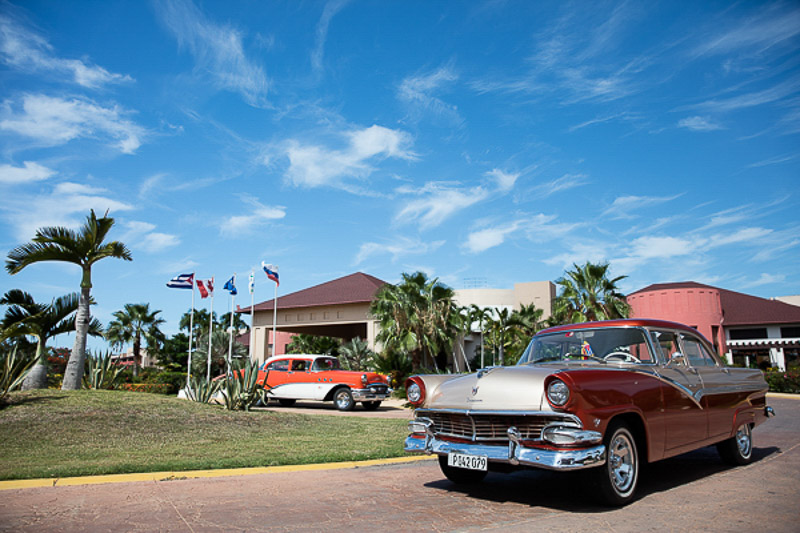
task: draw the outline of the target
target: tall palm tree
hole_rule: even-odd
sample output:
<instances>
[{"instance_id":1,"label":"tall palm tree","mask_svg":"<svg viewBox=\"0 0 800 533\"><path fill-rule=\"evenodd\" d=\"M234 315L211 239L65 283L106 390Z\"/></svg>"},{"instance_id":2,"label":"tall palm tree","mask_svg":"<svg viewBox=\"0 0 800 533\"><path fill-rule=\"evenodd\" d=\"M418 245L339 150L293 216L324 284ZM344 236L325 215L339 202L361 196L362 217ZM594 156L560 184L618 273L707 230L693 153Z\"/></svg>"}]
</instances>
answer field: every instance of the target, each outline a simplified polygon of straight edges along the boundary
<instances>
[{"instance_id":1,"label":"tall palm tree","mask_svg":"<svg viewBox=\"0 0 800 533\"><path fill-rule=\"evenodd\" d=\"M620 276L613 279L608 279L609 263L594 264L587 261L582 267L573 263L574 270L565 271L565 276L555 281L561 288L561 294L555 299L553 308L554 322L559 323L573 323L623 318L629 316L630 308L616 284L627 276Z\"/></svg>"},{"instance_id":2,"label":"tall palm tree","mask_svg":"<svg viewBox=\"0 0 800 533\"><path fill-rule=\"evenodd\" d=\"M47 341L57 335L75 330L75 313L79 305L79 297L76 292L57 298L49 304L37 303L29 293L16 289L7 292L0 300L0 304L9 306L0 324L6 337L31 336L36 339L36 363L22 384L23 390L47 388L47 379L48 367L47 362L48 352L46 347ZM88 335L102 336L102 326L98 320L92 319L89 325Z\"/></svg>"},{"instance_id":3,"label":"tall palm tree","mask_svg":"<svg viewBox=\"0 0 800 533\"><path fill-rule=\"evenodd\" d=\"M391 349L409 352L415 369L427 364L428 355L437 367L436 358L441 352L451 349L458 330L454 315L458 313L453 299L455 294L452 289L439 282L438 278L430 279L422 272L412 274L402 273L402 283L395 285L387 284L378 291L370 307L370 313L379 320L380 330L376 339Z\"/></svg>"},{"instance_id":4,"label":"tall palm tree","mask_svg":"<svg viewBox=\"0 0 800 533\"><path fill-rule=\"evenodd\" d=\"M485 326L492 317L493 315L493 309L490 307L481 307L471 303L469 313L471 322L473 323L478 322L480 330L481 367L482 368L485 366L484 361L484 338Z\"/></svg>"},{"instance_id":5,"label":"tall palm tree","mask_svg":"<svg viewBox=\"0 0 800 533\"><path fill-rule=\"evenodd\" d=\"M493 316L488 323L489 337L489 343L492 347L493 351L493 364L505 364L505 352L507 348L511 347L517 334L518 330L522 325L520 318L516 311L511 311L507 308L501 308L496 310ZM497 358L495 360L495 354L497 354Z\"/></svg>"},{"instance_id":6,"label":"tall palm tree","mask_svg":"<svg viewBox=\"0 0 800 533\"><path fill-rule=\"evenodd\" d=\"M162 311L158 310L151 311L148 304L125 304L124 309L113 313L115 319L109 324L106 334L106 338L116 349L127 343L133 343L133 375L138 377L139 364L141 355L142 341L144 340L149 351L156 352L165 339L164 333L160 330L160 326L164 324L165 320L157 316Z\"/></svg>"},{"instance_id":7,"label":"tall palm tree","mask_svg":"<svg viewBox=\"0 0 800 533\"><path fill-rule=\"evenodd\" d=\"M79 390L82 384L87 336L90 323L91 273L92 266L99 260L110 257L132 261L131 253L124 244L118 241L103 243L114 223L114 219L107 216L108 212L102 217L98 219L92 209L84 225L77 231L62 227L46 227L38 229L32 242L19 246L11 251L6 262L6 269L12 276L31 264L46 261L59 261L77 264L82 272L80 297L75 324L76 335L73 350L66 368L62 390Z\"/></svg>"}]
</instances>

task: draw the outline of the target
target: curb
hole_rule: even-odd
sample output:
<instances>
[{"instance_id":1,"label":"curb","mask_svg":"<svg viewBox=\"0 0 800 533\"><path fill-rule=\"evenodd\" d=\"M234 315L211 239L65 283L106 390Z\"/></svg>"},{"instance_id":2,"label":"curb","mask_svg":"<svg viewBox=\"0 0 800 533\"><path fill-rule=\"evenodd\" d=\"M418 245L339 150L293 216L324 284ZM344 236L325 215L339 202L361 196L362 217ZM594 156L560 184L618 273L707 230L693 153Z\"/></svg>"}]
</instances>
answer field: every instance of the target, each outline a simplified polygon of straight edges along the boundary
<instances>
[{"instance_id":1,"label":"curb","mask_svg":"<svg viewBox=\"0 0 800 533\"><path fill-rule=\"evenodd\" d=\"M224 469L164 472L140 473L59 478L31 479L0 481L0 491L45 487L68 486L148 481L165 481L200 478L224 477L293 472L347 469L384 465L408 463L434 459L430 456L411 456L385 459L316 464Z\"/></svg>"},{"instance_id":2,"label":"curb","mask_svg":"<svg viewBox=\"0 0 800 533\"><path fill-rule=\"evenodd\" d=\"M800 400L800 394L780 393L768 392L767 395L768 398L778 398L783 399Z\"/></svg>"}]
</instances>

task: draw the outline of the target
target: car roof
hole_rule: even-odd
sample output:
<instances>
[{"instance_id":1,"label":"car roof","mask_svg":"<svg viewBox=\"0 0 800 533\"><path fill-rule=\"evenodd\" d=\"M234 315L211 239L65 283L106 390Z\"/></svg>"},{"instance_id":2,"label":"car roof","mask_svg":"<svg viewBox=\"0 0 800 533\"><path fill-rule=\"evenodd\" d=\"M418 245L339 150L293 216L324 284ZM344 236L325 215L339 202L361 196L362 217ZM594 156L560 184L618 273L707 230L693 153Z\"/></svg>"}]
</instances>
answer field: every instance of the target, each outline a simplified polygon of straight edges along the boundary
<instances>
[{"instance_id":1,"label":"car roof","mask_svg":"<svg viewBox=\"0 0 800 533\"><path fill-rule=\"evenodd\" d=\"M265 363L270 363L274 361L282 360L287 359L306 359L327 358L336 358L336 356L325 354L282 354L280 355L272 356L265 361Z\"/></svg>"},{"instance_id":2,"label":"car roof","mask_svg":"<svg viewBox=\"0 0 800 533\"><path fill-rule=\"evenodd\" d=\"M612 327L653 327L682 330L703 336L697 330L687 325L675 322L657 319L641 318L631 318L629 319L620 319L601 321L586 322L573 324L568 324L556 326L539 331L537 334L549 333L577 329L605 328Z\"/></svg>"}]
</instances>

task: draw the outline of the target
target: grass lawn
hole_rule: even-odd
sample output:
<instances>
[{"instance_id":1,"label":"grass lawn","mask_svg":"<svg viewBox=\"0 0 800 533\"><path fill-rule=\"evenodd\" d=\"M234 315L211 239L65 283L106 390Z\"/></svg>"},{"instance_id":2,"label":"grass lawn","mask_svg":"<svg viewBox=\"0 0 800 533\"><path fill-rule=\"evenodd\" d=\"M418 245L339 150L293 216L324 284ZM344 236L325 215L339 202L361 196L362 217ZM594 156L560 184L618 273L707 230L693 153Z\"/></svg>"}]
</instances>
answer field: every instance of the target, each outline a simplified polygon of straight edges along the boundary
<instances>
[{"instance_id":1,"label":"grass lawn","mask_svg":"<svg viewBox=\"0 0 800 533\"><path fill-rule=\"evenodd\" d=\"M227 411L222 407L201 404L162 395L117 391L78 391L42 390L12 393L8 399L10 404L0 409L0 480L161 471L267 466L370 459L403 456L402 444L407 432L407 420L278 413L263 411Z\"/></svg>"}]
</instances>

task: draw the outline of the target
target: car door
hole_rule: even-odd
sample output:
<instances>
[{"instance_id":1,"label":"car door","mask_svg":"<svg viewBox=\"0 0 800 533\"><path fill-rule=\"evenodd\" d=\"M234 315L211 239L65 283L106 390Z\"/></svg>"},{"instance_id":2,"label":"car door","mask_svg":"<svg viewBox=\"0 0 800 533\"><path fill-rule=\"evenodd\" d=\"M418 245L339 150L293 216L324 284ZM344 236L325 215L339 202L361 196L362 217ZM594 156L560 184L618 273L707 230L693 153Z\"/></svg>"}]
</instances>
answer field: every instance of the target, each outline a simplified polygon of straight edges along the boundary
<instances>
[{"instance_id":1,"label":"car door","mask_svg":"<svg viewBox=\"0 0 800 533\"><path fill-rule=\"evenodd\" d=\"M287 381L289 366L289 359L282 359L284 360L273 361L266 367L267 373L267 384L270 395L277 397L283 397L284 388Z\"/></svg>"},{"instance_id":2,"label":"car door","mask_svg":"<svg viewBox=\"0 0 800 533\"><path fill-rule=\"evenodd\" d=\"M316 385L312 380L310 369L312 363L312 359L300 358L296 359L292 359L287 374L285 389L281 397L299 399L316 399Z\"/></svg>"},{"instance_id":3,"label":"car door","mask_svg":"<svg viewBox=\"0 0 800 533\"><path fill-rule=\"evenodd\" d=\"M701 399L701 403L707 412L708 420L708 432L710 437L725 435L731 433L733 426L733 420L737 405L745 394L731 386L732 379L729 371L719 363L702 340L696 336L682 331L680 338L683 352L692 368L696 371L702 382L703 389Z\"/></svg>"},{"instance_id":4,"label":"car door","mask_svg":"<svg viewBox=\"0 0 800 533\"><path fill-rule=\"evenodd\" d=\"M703 384L699 374L689 363L688 359L681 351L678 332L666 330L653 330L652 334L656 345L660 350L662 363L657 370L664 383L663 391L663 401L665 432L665 451L693 444L707 438L708 430L708 420L707 411L702 404Z\"/></svg>"}]
</instances>

